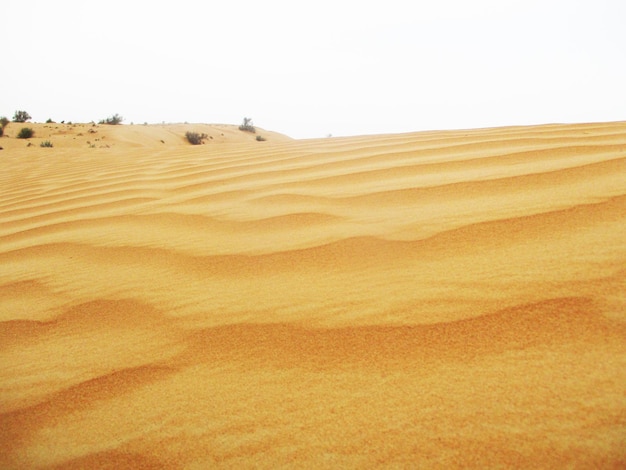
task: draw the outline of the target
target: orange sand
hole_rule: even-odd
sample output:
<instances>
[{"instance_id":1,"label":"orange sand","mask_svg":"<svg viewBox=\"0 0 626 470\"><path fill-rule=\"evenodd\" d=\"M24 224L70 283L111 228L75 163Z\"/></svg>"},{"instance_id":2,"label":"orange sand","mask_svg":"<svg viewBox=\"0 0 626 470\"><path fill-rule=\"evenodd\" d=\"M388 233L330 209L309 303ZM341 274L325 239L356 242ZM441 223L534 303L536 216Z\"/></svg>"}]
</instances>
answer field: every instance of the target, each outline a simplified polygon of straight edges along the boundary
<instances>
[{"instance_id":1,"label":"orange sand","mask_svg":"<svg viewBox=\"0 0 626 470\"><path fill-rule=\"evenodd\" d=\"M14 137L23 125L9 124L0 145L0 325L0 469L49 468L459 468L624 468L626 464L626 122L433 132L298 141L260 129L266 143L232 126L185 125L113 126L26 124L36 130L32 148ZM204 146L190 146L183 137L188 129L211 135ZM51 140L55 148L39 148L40 140Z\"/></svg>"}]
</instances>

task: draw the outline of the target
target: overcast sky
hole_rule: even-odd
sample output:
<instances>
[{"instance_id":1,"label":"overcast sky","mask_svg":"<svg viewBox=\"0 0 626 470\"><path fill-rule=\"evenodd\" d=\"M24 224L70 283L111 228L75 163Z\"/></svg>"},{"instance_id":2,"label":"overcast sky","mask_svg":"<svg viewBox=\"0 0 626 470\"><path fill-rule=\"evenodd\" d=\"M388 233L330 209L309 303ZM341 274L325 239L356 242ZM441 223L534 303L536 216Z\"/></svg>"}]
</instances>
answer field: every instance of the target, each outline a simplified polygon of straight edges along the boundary
<instances>
[{"instance_id":1,"label":"overcast sky","mask_svg":"<svg viewBox=\"0 0 626 470\"><path fill-rule=\"evenodd\" d=\"M120 113L128 123L190 122L239 124L244 116L252 117L257 126L300 138L543 123L626 120L626 0L483 0L287 1L275 0L167 1L109 1L32 0L3 2L0 13L3 44L0 60L0 114L11 118L15 110L27 110L38 123L48 119L87 122Z\"/></svg>"}]
</instances>

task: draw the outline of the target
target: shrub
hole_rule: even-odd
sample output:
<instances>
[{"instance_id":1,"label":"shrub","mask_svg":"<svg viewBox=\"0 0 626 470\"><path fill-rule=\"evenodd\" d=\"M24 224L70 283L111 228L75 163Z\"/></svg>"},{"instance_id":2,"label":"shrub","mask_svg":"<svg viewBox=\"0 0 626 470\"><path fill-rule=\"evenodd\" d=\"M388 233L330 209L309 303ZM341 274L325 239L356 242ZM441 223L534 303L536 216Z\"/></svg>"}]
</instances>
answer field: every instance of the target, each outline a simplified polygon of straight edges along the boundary
<instances>
[{"instance_id":1,"label":"shrub","mask_svg":"<svg viewBox=\"0 0 626 470\"><path fill-rule=\"evenodd\" d=\"M255 133L256 131L252 123L252 119L250 118L244 117L243 122L239 127L239 130Z\"/></svg>"},{"instance_id":2,"label":"shrub","mask_svg":"<svg viewBox=\"0 0 626 470\"><path fill-rule=\"evenodd\" d=\"M0 137L4 136L3 135L4 130L3 127L0 127Z\"/></svg>"},{"instance_id":3,"label":"shrub","mask_svg":"<svg viewBox=\"0 0 626 470\"><path fill-rule=\"evenodd\" d=\"M20 131L17 136L17 138L24 139L28 139L34 136L34 132L32 128L23 127Z\"/></svg>"},{"instance_id":4,"label":"shrub","mask_svg":"<svg viewBox=\"0 0 626 470\"><path fill-rule=\"evenodd\" d=\"M31 119L31 116L25 111L16 111L13 117L13 122L23 123Z\"/></svg>"},{"instance_id":5,"label":"shrub","mask_svg":"<svg viewBox=\"0 0 626 470\"><path fill-rule=\"evenodd\" d=\"M262 137L264 136L258 135L256 137L257 142L258 141L266 141L266 138Z\"/></svg>"},{"instance_id":6,"label":"shrub","mask_svg":"<svg viewBox=\"0 0 626 470\"><path fill-rule=\"evenodd\" d=\"M51 148L53 147L53 145L48 139L47 141L43 141L40 143L40 147Z\"/></svg>"},{"instance_id":7,"label":"shrub","mask_svg":"<svg viewBox=\"0 0 626 470\"><path fill-rule=\"evenodd\" d=\"M46 123L54 123L54 121L50 118L49 117L46 121Z\"/></svg>"},{"instance_id":8,"label":"shrub","mask_svg":"<svg viewBox=\"0 0 626 470\"><path fill-rule=\"evenodd\" d=\"M118 125L123 121L123 117L118 114L114 115L100 121L99 120L99 124Z\"/></svg>"},{"instance_id":9,"label":"shrub","mask_svg":"<svg viewBox=\"0 0 626 470\"><path fill-rule=\"evenodd\" d=\"M203 143L204 139L208 138L207 134L200 134L196 132L186 132L185 136L190 143L194 145L198 145Z\"/></svg>"},{"instance_id":10,"label":"shrub","mask_svg":"<svg viewBox=\"0 0 626 470\"><path fill-rule=\"evenodd\" d=\"M2 116L4 117L0 117L0 125L2 128L3 129L7 126L10 121L6 117Z\"/></svg>"}]
</instances>

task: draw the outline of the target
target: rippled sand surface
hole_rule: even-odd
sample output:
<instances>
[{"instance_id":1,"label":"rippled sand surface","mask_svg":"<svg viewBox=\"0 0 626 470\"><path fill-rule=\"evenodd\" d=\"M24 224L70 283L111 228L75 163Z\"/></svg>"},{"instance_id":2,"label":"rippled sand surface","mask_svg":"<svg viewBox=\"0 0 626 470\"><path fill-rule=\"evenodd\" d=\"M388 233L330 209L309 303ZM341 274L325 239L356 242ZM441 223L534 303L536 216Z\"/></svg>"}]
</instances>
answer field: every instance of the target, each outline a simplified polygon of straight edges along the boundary
<instances>
[{"instance_id":1,"label":"rippled sand surface","mask_svg":"<svg viewBox=\"0 0 626 470\"><path fill-rule=\"evenodd\" d=\"M0 143L0 377L0 468L466 468L624 468L626 461L626 122L431 132L297 141L266 131L264 143L230 126L195 126L210 135L205 145L190 146L182 136L194 126L92 126L36 125L32 148L12 136L12 123ZM40 139L52 140L54 148L39 148Z\"/></svg>"}]
</instances>

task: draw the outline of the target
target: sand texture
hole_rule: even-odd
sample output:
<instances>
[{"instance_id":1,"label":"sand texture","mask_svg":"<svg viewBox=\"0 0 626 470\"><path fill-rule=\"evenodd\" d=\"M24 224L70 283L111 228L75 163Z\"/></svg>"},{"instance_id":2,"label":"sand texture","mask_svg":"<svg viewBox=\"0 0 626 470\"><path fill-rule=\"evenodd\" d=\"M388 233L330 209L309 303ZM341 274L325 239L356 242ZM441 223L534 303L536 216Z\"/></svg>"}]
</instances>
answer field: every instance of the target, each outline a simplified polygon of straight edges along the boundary
<instances>
[{"instance_id":1,"label":"sand texture","mask_svg":"<svg viewBox=\"0 0 626 470\"><path fill-rule=\"evenodd\" d=\"M626 468L626 122L615 122L299 140L260 130L264 143L232 126L185 125L111 126L33 124L36 134L30 141L14 138L21 125L10 123L0 141L0 421L0 469L189 468ZM183 139L186 129L211 134L204 145L192 146ZM41 140L51 140L54 148L40 148Z\"/></svg>"}]
</instances>

